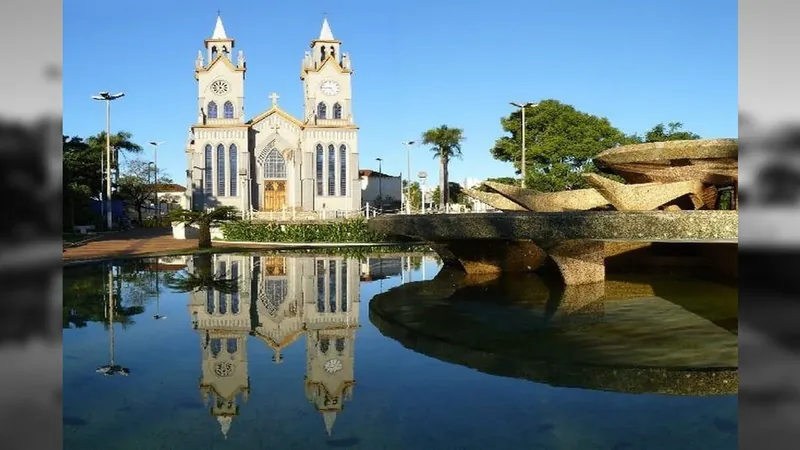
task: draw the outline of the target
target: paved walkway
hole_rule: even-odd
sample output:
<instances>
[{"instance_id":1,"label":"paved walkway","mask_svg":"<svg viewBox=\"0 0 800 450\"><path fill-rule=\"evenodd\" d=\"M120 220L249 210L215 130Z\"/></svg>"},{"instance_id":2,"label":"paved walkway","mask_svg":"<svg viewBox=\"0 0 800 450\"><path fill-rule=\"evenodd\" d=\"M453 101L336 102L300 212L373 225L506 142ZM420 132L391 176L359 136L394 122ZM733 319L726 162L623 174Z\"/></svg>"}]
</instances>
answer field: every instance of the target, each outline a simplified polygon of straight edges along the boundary
<instances>
[{"instance_id":1,"label":"paved walkway","mask_svg":"<svg viewBox=\"0 0 800 450\"><path fill-rule=\"evenodd\" d=\"M191 239L181 240L173 238L171 228L139 228L111 234L79 246L66 249L62 256L65 262L124 256L140 256L150 254L185 250L190 251L197 248L197 239Z\"/></svg>"}]
</instances>

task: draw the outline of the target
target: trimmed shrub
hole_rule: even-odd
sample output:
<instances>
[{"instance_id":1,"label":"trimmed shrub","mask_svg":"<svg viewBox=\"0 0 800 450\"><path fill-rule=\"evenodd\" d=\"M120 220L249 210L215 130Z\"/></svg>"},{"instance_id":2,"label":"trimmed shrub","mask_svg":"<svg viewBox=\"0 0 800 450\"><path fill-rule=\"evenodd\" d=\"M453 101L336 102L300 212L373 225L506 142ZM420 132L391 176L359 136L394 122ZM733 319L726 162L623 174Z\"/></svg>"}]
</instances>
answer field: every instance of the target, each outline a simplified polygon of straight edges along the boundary
<instances>
[{"instance_id":1,"label":"trimmed shrub","mask_svg":"<svg viewBox=\"0 0 800 450\"><path fill-rule=\"evenodd\" d=\"M255 223L243 221L225 223L220 226L225 240L234 241L296 243L377 243L392 242L387 237L369 230L365 218L331 222L295 224L277 223Z\"/></svg>"}]
</instances>

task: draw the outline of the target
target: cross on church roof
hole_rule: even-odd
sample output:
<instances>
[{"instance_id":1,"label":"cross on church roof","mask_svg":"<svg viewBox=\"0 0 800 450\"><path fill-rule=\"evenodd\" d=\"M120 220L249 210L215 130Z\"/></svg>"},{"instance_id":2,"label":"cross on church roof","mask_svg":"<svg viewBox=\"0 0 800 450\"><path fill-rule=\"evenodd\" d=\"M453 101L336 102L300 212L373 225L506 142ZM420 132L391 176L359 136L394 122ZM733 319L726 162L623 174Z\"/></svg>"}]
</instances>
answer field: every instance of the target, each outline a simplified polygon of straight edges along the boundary
<instances>
[{"instance_id":1,"label":"cross on church roof","mask_svg":"<svg viewBox=\"0 0 800 450\"><path fill-rule=\"evenodd\" d=\"M278 124L276 124L270 127L276 134L280 128L280 125Z\"/></svg>"},{"instance_id":2,"label":"cross on church roof","mask_svg":"<svg viewBox=\"0 0 800 450\"><path fill-rule=\"evenodd\" d=\"M277 103L279 98L280 98L278 94L273 92L273 93L269 96L272 101L272 105L273 107L277 107Z\"/></svg>"}]
</instances>

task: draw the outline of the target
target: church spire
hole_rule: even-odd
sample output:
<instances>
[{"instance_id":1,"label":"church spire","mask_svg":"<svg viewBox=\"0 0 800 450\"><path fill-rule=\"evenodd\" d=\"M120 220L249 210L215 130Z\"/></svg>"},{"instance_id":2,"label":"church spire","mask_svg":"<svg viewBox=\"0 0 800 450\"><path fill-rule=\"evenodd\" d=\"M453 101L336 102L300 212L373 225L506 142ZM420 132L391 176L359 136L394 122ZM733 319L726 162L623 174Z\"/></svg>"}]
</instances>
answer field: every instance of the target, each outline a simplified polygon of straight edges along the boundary
<instances>
[{"instance_id":1,"label":"church spire","mask_svg":"<svg viewBox=\"0 0 800 450\"><path fill-rule=\"evenodd\" d=\"M320 33L318 40L323 41L335 41L334 34L333 36L332 30L327 20L327 17L324 17Z\"/></svg>"},{"instance_id":2,"label":"church spire","mask_svg":"<svg viewBox=\"0 0 800 450\"><path fill-rule=\"evenodd\" d=\"M229 430L230 430L232 419L232 417L228 416L218 416L217 419L220 424L222 433L223 433L225 439L227 439Z\"/></svg>"},{"instance_id":3,"label":"church spire","mask_svg":"<svg viewBox=\"0 0 800 450\"><path fill-rule=\"evenodd\" d=\"M216 40L227 40L228 38L225 31L219 10L218 15L214 29L211 39Z\"/></svg>"},{"instance_id":4,"label":"church spire","mask_svg":"<svg viewBox=\"0 0 800 450\"><path fill-rule=\"evenodd\" d=\"M337 412L333 411L323 411L323 417L326 429L328 436L332 436L332 430L337 417Z\"/></svg>"}]
</instances>

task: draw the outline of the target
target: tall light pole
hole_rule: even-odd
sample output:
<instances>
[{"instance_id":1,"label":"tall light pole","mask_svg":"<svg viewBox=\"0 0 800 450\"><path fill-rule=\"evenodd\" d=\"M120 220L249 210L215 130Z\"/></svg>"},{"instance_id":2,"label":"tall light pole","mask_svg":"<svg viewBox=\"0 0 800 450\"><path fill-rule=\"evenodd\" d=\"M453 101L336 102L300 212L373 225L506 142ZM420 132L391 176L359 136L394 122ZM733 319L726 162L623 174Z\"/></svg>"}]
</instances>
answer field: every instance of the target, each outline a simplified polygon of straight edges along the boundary
<instances>
[{"instance_id":1,"label":"tall light pole","mask_svg":"<svg viewBox=\"0 0 800 450\"><path fill-rule=\"evenodd\" d=\"M91 97L93 100L104 101L106 102L106 182L106 199L107 205L106 209L107 227L110 231L113 227L112 220L111 197L111 150L110 127L111 101L124 97L125 93L110 94L104 91Z\"/></svg>"},{"instance_id":2,"label":"tall light pole","mask_svg":"<svg viewBox=\"0 0 800 450\"><path fill-rule=\"evenodd\" d=\"M408 182L405 190L406 210L406 214L411 214L410 204L411 206L410 194L410 190L412 179L411 170L411 166L410 147L416 144L416 141L411 141L403 142L403 145L406 146L407 154L407 172Z\"/></svg>"},{"instance_id":3,"label":"tall light pole","mask_svg":"<svg viewBox=\"0 0 800 450\"><path fill-rule=\"evenodd\" d=\"M379 190L380 210L382 211L383 202L382 189L382 180L383 176L382 171L382 158L376 158L377 163L378 161L379 186Z\"/></svg>"},{"instance_id":4,"label":"tall light pole","mask_svg":"<svg viewBox=\"0 0 800 450\"><path fill-rule=\"evenodd\" d=\"M130 370L117 364L115 360L114 320L115 300L113 295L114 273L114 267L109 264L108 281L108 299L106 304L108 308L106 311L106 318L108 319L109 339L109 364L97 368L95 372L107 376L119 375L126 376L130 375Z\"/></svg>"},{"instance_id":5,"label":"tall light pole","mask_svg":"<svg viewBox=\"0 0 800 450\"><path fill-rule=\"evenodd\" d=\"M523 103L510 102L511 105L520 108L521 112L522 143L521 144L522 149L521 164L521 187L524 188L526 187L526 123L525 116L527 107L533 107L538 106L538 103L533 103L529 102Z\"/></svg>"},{"instance_id":6,"label":"tall light pole","mask_svg":"<svg viewBox=\"0 0 800 450\"><path fill-rule=\"evenodd\" d=\"M166 141L159 141L161 142L153 141L148 142L153 146L154 152L154 178L155 192L156 214L156 223L160 225L160 204L158 196L158 174L157 157L158 151L157 153L158 146L164 144Z\"/></svg>"},{"instance_id":7,"label":"tall light pole","mask_svg":"<svg viewBox=\"0 0 800 450\"><path fill-rule=\"evenodd\" d=\"M420 180L421 188L420 187L421 193L421 213L425 215L425 183L427 176L427 172L422 171L418 173L418 176Z\"/></svg>"}]
</instances>

